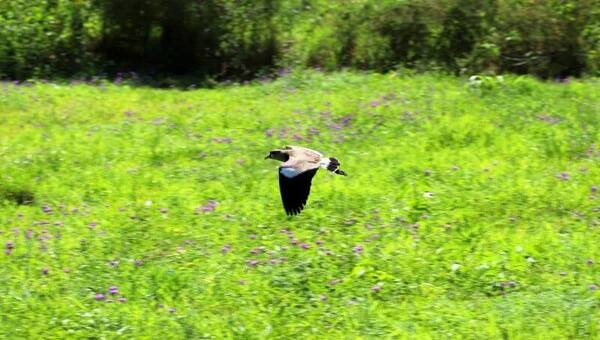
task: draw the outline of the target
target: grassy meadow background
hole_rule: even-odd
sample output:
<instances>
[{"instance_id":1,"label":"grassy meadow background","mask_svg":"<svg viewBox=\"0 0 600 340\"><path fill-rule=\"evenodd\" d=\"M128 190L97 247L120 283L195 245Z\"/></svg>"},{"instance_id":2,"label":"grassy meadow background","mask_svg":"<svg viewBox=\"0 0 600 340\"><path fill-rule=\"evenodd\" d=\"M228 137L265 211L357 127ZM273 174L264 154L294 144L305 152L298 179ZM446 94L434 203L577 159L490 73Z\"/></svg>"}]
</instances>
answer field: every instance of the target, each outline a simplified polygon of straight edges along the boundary
<instances>
[{"instance_id":1,"label":"grassy meadow background","mask_svg":"<svg viewBox=\"0 0 600 340\"><path fill-rule=\"evenodd\" d=\"M468 79L435 75L297 72L276 79L218 86L213 89L155 89L108 82L60 84L7 82L0 84L0 296L0 335L4 338L374 338L579 338L600 336L600 192L600 85L597 79L545 83L526 77ZM314 179L308 206L299 217L286 217L279 197L276 162L263 159L270 149L287 144L308 146L340 159L348 178L320 171Z\"/></svg>"}]
</instances>

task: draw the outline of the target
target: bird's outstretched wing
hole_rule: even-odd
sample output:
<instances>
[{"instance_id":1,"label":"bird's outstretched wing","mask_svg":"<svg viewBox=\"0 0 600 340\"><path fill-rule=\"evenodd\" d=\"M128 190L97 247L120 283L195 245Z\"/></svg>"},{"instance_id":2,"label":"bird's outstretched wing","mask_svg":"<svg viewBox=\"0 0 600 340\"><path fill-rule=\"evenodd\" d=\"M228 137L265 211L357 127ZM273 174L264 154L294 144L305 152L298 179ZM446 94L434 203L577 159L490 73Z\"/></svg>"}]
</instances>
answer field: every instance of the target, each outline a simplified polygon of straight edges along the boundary
<instances>
[{"instance_id":1,"label":"bird's outstretched wing","mask_svg":"<svg viewBox=\"0 0 600 340\"><path fill-rule=\"evenodd\" d=\"M312 179L317 172L318 168L308 170L298 173L294 173L292 168L287 168L283 167L279 169L279 180L281 197L286 214L291 216L300 213L306 204L310 191Z\"/></svg>"}]
</instances>

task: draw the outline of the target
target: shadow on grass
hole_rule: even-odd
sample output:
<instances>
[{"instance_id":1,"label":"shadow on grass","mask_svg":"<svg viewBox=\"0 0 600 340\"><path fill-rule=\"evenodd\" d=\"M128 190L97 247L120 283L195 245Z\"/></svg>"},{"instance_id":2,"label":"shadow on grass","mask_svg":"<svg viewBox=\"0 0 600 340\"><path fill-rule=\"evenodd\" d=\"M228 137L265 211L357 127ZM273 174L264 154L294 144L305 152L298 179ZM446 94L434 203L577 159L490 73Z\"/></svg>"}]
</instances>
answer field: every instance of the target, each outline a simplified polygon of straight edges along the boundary
<instances>
[{"instance_id":1,"label":"shadow on grass","mask_svg":"<svg viewBox=\"0 0 600 340\"><path fill-rule=\"evenodd\" d=\"M124 85L135 87L146 87L160 89L168 89L191 90L199 88L204 88L208 89L223 86L238 84L247 84L255 82L268 82L290 73L289 69L284 69L278 71L266 70L254 75L229 77L219 76L208 76L205 74L196 73L174 74L150 72L140 73L132 71L124 72L103 73L96 75L74 75L70 77L62 77L42 78L26 80L3 80L3 84L11 84L17 86L30 86L36 83L44 83L67 84L71 85L84 84L95 86L102 86L107 84Z\"/></svg>"}]
</instances>

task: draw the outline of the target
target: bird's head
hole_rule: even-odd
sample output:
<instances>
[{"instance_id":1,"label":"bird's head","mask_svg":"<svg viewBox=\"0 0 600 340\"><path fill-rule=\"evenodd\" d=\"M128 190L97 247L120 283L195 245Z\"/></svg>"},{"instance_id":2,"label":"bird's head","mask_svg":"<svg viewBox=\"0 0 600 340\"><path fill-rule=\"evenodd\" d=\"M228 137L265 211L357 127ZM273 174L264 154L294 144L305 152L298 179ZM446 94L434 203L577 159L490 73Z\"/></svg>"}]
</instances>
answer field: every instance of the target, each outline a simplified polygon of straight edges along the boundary
<instances>
[{"instance_id":1,"label":"bird's head","mask_svg":"<svg viewBox=\"0 0 600 340\"><path fill-rule=\"evenodd\" d=\"M278 160L284 162L288 160L289 159L289 155L286 153L280 150L273 150L264 158L267 159L273 159Z\"/></svg>"}]
</instances>

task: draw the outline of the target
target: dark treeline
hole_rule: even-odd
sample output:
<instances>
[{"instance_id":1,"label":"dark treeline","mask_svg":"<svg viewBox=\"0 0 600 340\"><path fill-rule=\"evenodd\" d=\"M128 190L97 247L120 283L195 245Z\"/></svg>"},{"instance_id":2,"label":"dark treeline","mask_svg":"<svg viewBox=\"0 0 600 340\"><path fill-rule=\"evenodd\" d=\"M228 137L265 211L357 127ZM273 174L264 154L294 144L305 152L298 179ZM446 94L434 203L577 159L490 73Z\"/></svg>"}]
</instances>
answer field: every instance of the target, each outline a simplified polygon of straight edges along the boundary
<instances>
[{"instance_id":1,"label":"dark treeline","mask_svg":"<svg viewBox=\"0 0 600 340\"><path fill-rule=\"evenodd\" d=\"M471 72L501 72L530 73L544 78L590 74L597 75L600 70L600 0L416 0L412 1L390 0L124 0L1 0L0 5L0 78L21 79L32 77L78 77L129 71L150 75L193 75L219 79L251 77L286 67L318 67L330 70L348 67L386 71L401 67L423 70L435 69L458 73Z\"/></svg>"}]
</instances>

